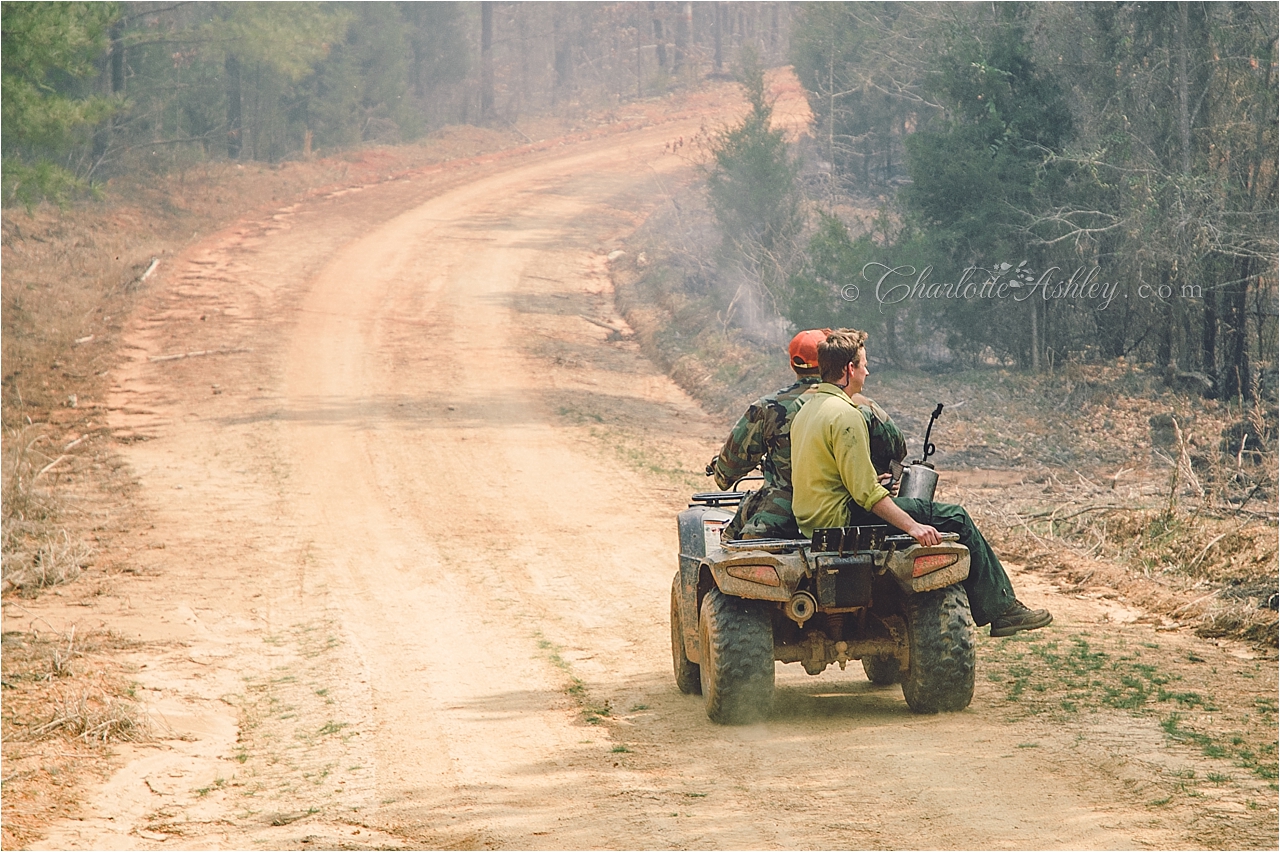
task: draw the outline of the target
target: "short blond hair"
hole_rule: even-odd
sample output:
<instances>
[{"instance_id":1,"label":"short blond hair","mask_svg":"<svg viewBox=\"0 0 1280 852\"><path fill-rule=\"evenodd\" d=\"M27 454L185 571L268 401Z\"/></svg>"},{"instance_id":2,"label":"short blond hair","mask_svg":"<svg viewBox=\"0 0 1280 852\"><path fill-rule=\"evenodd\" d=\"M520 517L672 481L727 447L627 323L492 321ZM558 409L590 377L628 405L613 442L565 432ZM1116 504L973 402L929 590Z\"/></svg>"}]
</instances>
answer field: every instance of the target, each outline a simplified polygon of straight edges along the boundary
<instances>
[{"instance_id":1,"label":"short blond hair","mask_svg":"<svg viewBox=\"0 0 1280 852\"><path fill-rule=\"evenodd\" d=\"M817 346L819 369L823 381L834 382L840 379L847 365L856 362L860 353L865 349L865 342L868 336L866 332L854 329L839 329L830 333L824 341Z\"/></svg>"}]
</instances>

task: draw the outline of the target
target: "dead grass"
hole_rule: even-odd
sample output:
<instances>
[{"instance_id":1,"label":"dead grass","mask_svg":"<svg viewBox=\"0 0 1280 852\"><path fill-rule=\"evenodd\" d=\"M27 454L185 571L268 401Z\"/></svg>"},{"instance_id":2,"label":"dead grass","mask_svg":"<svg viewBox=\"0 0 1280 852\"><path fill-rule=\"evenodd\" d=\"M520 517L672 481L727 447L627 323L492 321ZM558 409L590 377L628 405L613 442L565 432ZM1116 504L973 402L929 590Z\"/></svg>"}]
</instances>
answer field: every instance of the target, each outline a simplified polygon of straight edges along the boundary
<instances>
[{"instance_id":1,"label":"dead grass","mask_svg":"<svg viewBox=\"0 0 1280 852\"><path fill-rule=\"evenodd\" d=\"M112 741L140 742L151 739L151 728L145 717L139 714L137 706L131 701L120 700L108 694L94 691L83 691L76 695L60 695L55 703L53 719L31 728L23 739L38 740L58 734L92 743L105 744Z\"/></svg>"},{"instance_id":2,"label":"dead grass","mask_svg":"<svg viewBox=\"0 0 1280 852\"><path fill-rule=\"evenodd\" d=\"M53 458L40 447L49 443L47 434L29 427L19 430L7 430L3 448L3 509L0 513L3 546L0 550L0 587L6 592L13 590L24 596L32 596L42 589L73 581L79 577L92 558L94 549L59 523L64 511L56 486L57 475L45 476L68 457L65 452Z\"/></svg>"},{"instance_id":3,"label":"dead grass","mask_svg":"<svg viewBox=\"0 0 1280 852\"><path fill-rule=\"evenodd\" d=\"M113 634L96 631L83 632L74 628L64 633L45 631L3 633L0 660L5 709L0 719L0 740L3 744L3 847L23 847L39 837L41 828L53 819L72 814L84 772L104 773L109 765L110 745L121 742L144 742L153 738L152 725L133 695L128 669L119 662L116 653L133 645Z\"/></svg>"},{"instance_id":4,"label":"dead grass","mask_svg":"<svg viewBox=\"0 0 1280 852\"><path fill-rule=\"evenodd\" d=\"M1275 527L1262 519L1252 519L1246 529L1230 520L1204 518L1166 528L1159 510L1120 511L1092 514L1069 530L1059 526L1051 534L1045 523L1029 522L1015 510L1027 505L1008 493L996 498L969 493L962 499L1002 557L1015 560L1053 581L1066 593L1107 590L1126 604L1144 609L1161 627L1188 627L1204 638L1229 638L1243 640L1274 655L1277 644L1277 612L1272 608L1275 592ZM1207 546L1215 542L1228 543L1222 549Z\"/></svg>"},{"instance_id":5,"label":"dead grass","mask_svg":"<svg viewBox=\"0 0 1280 852\"><path fill-rule=\"evenodd\" d=\"M1131 461L1110 477L1102 465L1032 472L1022 486L1007 490L994 500L975 495L971 509L982 515L986 529L1003 551L1075 588L1091 585L1115 588L1128 603L1139 605L1172 625L1188 626L1202 637L1241 639L1275 654L1278 641L1275 510L1277 465L1274 422L1267 419L1265 404L1241 407L1239 403L1203 407L1184 432L1175 416L1148 415L1147 420L1172 426L1172 446L1162 446L1161 430L1123 422L1123 408L1112 415L1126 434ZM1222 438L1242 423L1257 431L1259 449L1249 454L1225 452ZM1160 410L1160 398L1147 406L1131 405L1138 413ZM1091 451L1085 439L1072 451L1080 456ZM1142 402L1141 398L1125 397L1128 403Z\"/></svg>"}]
</instances>

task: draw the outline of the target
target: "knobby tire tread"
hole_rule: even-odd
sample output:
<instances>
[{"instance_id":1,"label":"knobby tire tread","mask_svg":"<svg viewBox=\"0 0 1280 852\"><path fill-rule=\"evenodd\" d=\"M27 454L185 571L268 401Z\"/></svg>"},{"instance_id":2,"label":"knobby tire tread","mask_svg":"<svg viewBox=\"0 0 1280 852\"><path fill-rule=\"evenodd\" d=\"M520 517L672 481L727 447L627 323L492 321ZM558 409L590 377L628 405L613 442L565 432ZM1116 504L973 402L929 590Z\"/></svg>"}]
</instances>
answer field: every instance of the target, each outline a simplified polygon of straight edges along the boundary
<instances>
[{"instance_id":1,"label":"knobby tire tread","mask_svg":"<svg viewBox=\"0 0 1280 852\"><path fill-rule=\"evenodd\" d=\"M771 616L759 602L724 595L714 587L703 600L700 621L703 662L700 668L702 689L708 717L718 724L747 724L763 720L771 713L774 687L774 652Z\"/></svg>"},{"instance_id":2,"label":"knobby tire tread","mask_svg":"<svg viewBox=\"0 0 1280 852\"><path fill-rule=\"evenodd\" d=\"M959 584L942 589L911 595L907 600L910 663L903 677L903 692L908 705L913 712L930 714L942 711L959 711L970 705L975 683L975 629L966 592Z\"/></svg>"}]
</instances>

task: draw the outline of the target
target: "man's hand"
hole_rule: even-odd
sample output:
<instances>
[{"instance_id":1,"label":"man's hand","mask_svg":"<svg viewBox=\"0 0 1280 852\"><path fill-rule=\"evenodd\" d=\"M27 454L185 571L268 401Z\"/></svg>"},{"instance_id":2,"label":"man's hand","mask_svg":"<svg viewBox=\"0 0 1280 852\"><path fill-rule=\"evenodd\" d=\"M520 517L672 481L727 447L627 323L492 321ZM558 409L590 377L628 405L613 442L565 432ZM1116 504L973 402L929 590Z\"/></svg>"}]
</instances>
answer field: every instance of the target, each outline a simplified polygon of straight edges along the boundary
<instances>
[{"instance_id":1,"label":"man's hand","mask_svg":"<svg viewBox=\"0 0 1280 852\"><path fill-rule=\"evenodd\" d=\"M893 473L884 473L878 475L878 482L889 491L890 496L897 496L900 482L893 480Z\"/></svg>"},{"instance_id":2,"label":"man's hand","mask_svg":"<svg viewBox=\"0 0 1280 852\"><path fill-rule=\"evenodd\" d=\"M871 508L872 513L909 535L923 546L929 546L941 544L941 536L936 528L918 522L897 505L888 497L884 497Z\"/></svg>"},{"instance_id":3,"label":"man's hand","mask_svg":"<svg viewBox=\"0 0 1280 852\"><path fill-rule=\"evenodd\" d=\"M930 526L916 523L913 528L904 531L923 546L930 546L940 544L942 540L940 534L936 528Z\"/></svg>"},{"instance_id":4,"label":"man's hand","mask_svg":"<svg viewBox=\"0 0 1280 852\"><path fill-rule=\"evenodd\" d=\"M714 459L709 463L707 464L705 469L705 473L707 477L713 476L715 472L714 468L718 457Z\"/></svg>"}]
</instances>

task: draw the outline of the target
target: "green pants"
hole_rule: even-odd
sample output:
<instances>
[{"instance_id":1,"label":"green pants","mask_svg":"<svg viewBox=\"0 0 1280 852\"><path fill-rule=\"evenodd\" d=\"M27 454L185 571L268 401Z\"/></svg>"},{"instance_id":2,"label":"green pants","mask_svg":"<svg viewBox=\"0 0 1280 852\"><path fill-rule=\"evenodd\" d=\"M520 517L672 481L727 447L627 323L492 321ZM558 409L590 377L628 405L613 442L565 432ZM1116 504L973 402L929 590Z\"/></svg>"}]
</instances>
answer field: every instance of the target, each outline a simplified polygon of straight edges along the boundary
<instances>
[{"instance_id":1,"label":"green pants","mask_svg":"<svg viewBox=\"0 0 1280 852\"><path fill-rule=\"evenodd\" d=\"M739 506L734 517L722 532L722 539L801 538L792 508L792 491L763 486L747 496Z\"/></svg>"},{"instance_id":2,"label":"green pants","mask_svg":"<svg viewBox=\"0 0 1280 852\"><path fill-rule=\"evenodd\" d=\"M897 505L918 522L935 527L941 532L959 533L959 542L970 550L970 572L963 585L968 595L972 614L976 625L984 626L1009 609L1015 599L1009 577L996 555L962 506L912 498L892 498ZM885 522L881 519L850 502L851 526Z\"/></svg>"}]
</instances>

